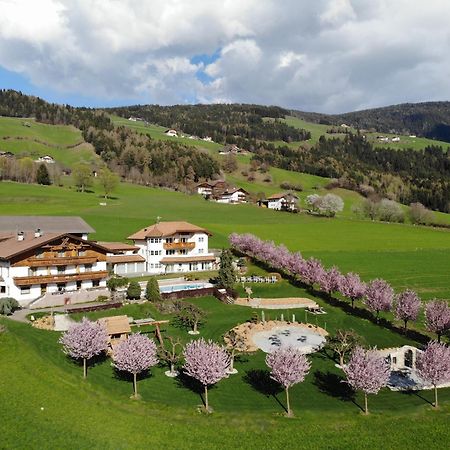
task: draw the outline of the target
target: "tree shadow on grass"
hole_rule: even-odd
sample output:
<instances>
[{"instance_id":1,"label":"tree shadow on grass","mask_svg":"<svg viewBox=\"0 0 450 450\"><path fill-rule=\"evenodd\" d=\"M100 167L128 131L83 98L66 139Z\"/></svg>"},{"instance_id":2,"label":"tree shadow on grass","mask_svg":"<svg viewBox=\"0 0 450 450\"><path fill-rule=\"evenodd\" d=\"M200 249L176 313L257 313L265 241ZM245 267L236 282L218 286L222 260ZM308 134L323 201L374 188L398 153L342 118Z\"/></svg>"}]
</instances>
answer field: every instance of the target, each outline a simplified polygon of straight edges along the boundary
<instances>
[{"instance_id":1,"label":"tree shadow on grass","mask_svg":"<svg viewBox=\"0 0 450 450\"><path fill-rule=\"evenodd\" d=\"M434 406L434 403L426 398L421 394L421 391L413 390L402 390L400 391L403 395L414 396L415 396L422 400L424 402L432 406Z\"/></svg>"},{"instance_id":2,"label":"tree shadow on grass","mask_svg":"<svg viewBox=\"0 0 450 450\"><path fill-rule=\"evenodd\" d=\"M273 397L277 402L287 413L287 409L285 405L278 399L277 395L283 391L281 385L271 378L269 370L257 369L254 369L247 371L243 377L243 381L249 384L252 388L261 393L267 397Z\"/></svg>"},{"instance_id":3,"label":"tree shadow on grass","mask_svg":"<svg viewBox=\"0 0 450 450\"><path fill-rule=\"evenodd\" d=\"M121 371L115 368L114 369L114 378L123 381L125 381L133 383L133 374L129 372L125 371ZM137 374L137 382L138 382L144 379L152 376L151 372L149 369Z\"/></svg>"},{"instance_id":4,"label":"tree shadow on grass","mask_svg":"<svg viewBox=\"0 0 450 450\"><path fill-rule=\"evenodd\" d=\"M358 407L362 411L364 411L363 407L356 402L355 397L355 393L351 387L347 384L342 376L330 372L314 371L314 378L313 383L319 390L319 391L333 397L343 401L350 401Z\"/></svg>"},{"instance_id":5,"label":"tree shadow on grass","mask_svg":"<svg viewBox=\"0 0 450 450\"><path fill-rule=\"evenodd\" d=\"M192 377L191 377L181 370L179 374L176 378L179 387L191 390L193 392L199 395L203 405L206 406L204 395L204 387L199 381ZM208 392L215 388L215 385L209 385L208 388Z\"/></svg>"}]
</instances>

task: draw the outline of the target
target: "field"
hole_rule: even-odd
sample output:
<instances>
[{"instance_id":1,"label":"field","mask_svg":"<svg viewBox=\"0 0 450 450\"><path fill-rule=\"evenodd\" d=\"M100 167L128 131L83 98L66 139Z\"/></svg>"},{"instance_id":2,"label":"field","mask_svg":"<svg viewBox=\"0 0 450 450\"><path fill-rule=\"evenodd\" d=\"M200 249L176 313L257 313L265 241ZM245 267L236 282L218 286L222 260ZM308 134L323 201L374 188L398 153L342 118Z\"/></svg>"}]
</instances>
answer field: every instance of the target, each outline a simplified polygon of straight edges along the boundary
<instances>
[{"instance_id":1,"label":"field","mask_svg":"<svg viewBox=\"0 0 450 450\"><path fill-rule=\"evenodd\" d=\"M31 119L0 117L0 151L9 151L19 156L28 156L36 160L39 156L49 155L53 157L57 162L66 167L71 167L76 163L82 161L93 163L97 161L98 157L93 150L92 146L84 142L81 131L71 126L46 125L35 121Z\"/></svg>"},{"instance_id":2,"label":"field","mask_svg":"<svg viewBox=\"0 0 450 450\"><path fill-rule=\"evenodd\" d=\"M100 360L90 369L87 381L81 380L81 367L65 357L57 343L58 333L39 330L3 319L9 331L0 336L0 378L3 385L0 394L1 401L9 406L0 413L3 446L7 448L143 448L151 445L158 448L260 448L275 449L303 447L314 448L339 448L360 448L363 440L366 448L406 448L412 438L416 448L445 448L450 395L450 389L440 391L441 411L433 411L430 406L432 391L415 394L394 393L386 389L370 399L371 416L365 418L360 411L362 399L359 394L354 395L341 383L342 375L328 355L321 352L312 356L312 368L305 381L291 390L292 406L296 415L294 419L284 419L284 393L268 381L262 352L238 358L234 366L240 371L210 390L210 402L215 412L208 417L196 411L202 401L196 386L186 381L170 379L163 374L167 367L159 366L152 369L151 375L138 382L141 401L129 400L132 387L129 380L115 374L109 362ZM318 318L318 324L332 332L341 327L352 328L365 337L367 344L382 347L409 343L407 339L364 320L349 316L339 309L324 304L328 314ZM222 334L235 325L249 319L254 311L245 307L225 305L210 297L190 300L207 312L206 325L200 329L202 336L220 341ZM254 286L255 294L267 296L310 295L282 281L278 286ZM128 305L118 312L138 318L149 313L156 318L167 318L151 307L145 311L138 305ZM186 331L175 327L172 321L162 335L180 336L185 342L188 336ZM88 314L91 319L119 313L114 311ZM292 310L300 319L305 314L301 310ZM266 311L266 317L275 315L275 311ZM17 432L17 417L22 431Z\"/></svg>"}]
</instances>

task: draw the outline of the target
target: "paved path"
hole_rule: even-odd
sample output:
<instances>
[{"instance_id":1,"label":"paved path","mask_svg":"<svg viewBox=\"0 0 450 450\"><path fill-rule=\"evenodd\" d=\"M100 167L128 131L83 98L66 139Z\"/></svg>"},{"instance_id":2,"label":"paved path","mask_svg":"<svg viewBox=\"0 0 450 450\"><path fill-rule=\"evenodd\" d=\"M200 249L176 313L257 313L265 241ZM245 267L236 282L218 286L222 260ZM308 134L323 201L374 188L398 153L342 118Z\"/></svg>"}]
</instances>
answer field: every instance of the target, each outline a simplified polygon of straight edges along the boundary
<instances>
[{"instance_id":1,"label":"paved path","mask_svg":"<svg viewBox=\"0 0 450 450\"><path fill-rule=\"evenodd\" d=\"M33 309L23 308L15 311L12 315L8 316L8 318L19 322L27 323L31 322L27 318L28 315L43 312L65 312L69 307L71 310L84 308L88 306L94 306L103 305L106 303L98 302L91 302L89 303L61 306L44 308L40 309Z\"/></svg>"}]
</instances>

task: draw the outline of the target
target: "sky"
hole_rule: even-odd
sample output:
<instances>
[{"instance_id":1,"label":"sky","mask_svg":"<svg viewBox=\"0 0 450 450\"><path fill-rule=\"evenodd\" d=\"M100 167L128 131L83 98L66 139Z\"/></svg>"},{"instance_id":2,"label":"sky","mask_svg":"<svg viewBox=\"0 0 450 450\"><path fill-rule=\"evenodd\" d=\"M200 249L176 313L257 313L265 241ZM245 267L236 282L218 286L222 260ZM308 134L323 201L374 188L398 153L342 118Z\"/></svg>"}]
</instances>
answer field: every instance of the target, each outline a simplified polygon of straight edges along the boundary
<instances>
[{"instance_id":1,"label":"sky","mask_svg":"<svg viewBox=\"0 0 450 450\"><path fill-rule=\"evenodd\" d=\"M450 0L266 0L93 0L0 0L0 88L11 88L55 102L83 106L110 106L136 104L171 104L233 102L275 105L307 111L337 113L407 102L450 100Z\"/></svg>"}]
</instances>

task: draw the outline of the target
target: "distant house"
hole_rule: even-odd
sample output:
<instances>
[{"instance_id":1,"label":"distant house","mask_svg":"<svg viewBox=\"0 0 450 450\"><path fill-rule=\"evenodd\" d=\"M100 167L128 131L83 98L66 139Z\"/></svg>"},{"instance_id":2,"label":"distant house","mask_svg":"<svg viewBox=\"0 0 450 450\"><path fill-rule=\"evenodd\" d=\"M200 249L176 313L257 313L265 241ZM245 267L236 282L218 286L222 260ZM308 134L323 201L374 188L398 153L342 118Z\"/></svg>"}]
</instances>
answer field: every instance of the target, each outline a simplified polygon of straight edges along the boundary
<instances>
[{"instance_id":1,"label":"distant house","mask_svg":"<svg viewBox=\"0 0 450 450\"><path fill-rule=\"evenodd\" d=\"M53 157L49 155L45 155L40 157L35 161L41 163L46 163L51 164L55 163L55 161Z\"/></svg>"},{"instance_id":2,"label":"distant house","mask_svg":"<svg viewBox=\"0 0 450 450\"><path fill-rule=\"evenodd\" d=\"M400 141L400 137L393 137L392 140L392 142L399 142Z\"/></svg>"},{"instance_id":3,"label":"distant house","mask_svg":"<svg viewBox=\"0 0 450 450\"><path fill-rule=\"evenodd\" d=\"M137 120L137 118L136 118L132 116L127 119L130 121L136 122Z\"/></svg>"},{"instance_id":4,"label":"distant house","mask_svg":"<svg viewBox=\"0 0 450 450\"><path fill-rule=\"evenodd\" d=\"M172 129L169 129L165 131L165 135L172 137L178 137L178 134L176 130Z\"/></svg>"},{"instance_id":5,"label":"distant house","mask_svg":"<svg viewBox=\"0 0 450 450\"><path fill-rule=\"evenodd\" d=\"M229 145L225 145L221 151L218 153L223 154L237 154L242 152L242 151L237 145L233 144L227 144Z\"/></svg>"},{"instance_id":6,"label":"distant house","mask_svg":"<svg viewBox=\"0 0 450 450\"><path fill-rule=\"evenodd\" d=\"M227 203L232 204L245 203L249 194L248 192L241 188L235 188L237 189L226 190L219 194L213 199L220 203Z\"/></svg>"},{"instance_id":7,"label":"distant house","mask_svg":"<svg viewBox=\"0 0 450 450\"><path fill-rule=\"evenodd\" d=\"M211 142L213 142L211 137L207 136L201 139L204 141Z\"/></svg>"},{"instance_id":8,"label":"distant house","mask_svg":"<svg viewBox=\"0 0 450 450\"><path fill-rule=\"evenodd\" d=\"M7 158L13 158L14 156L15 155L11 152L7 151L0 151L0 157Z\"/></svg>"},{"instance_id":9,"label":"distant house","mask_svg":"<svg viewBox=\"0 0 450 450\"><path fill-rule=\"evenodd\" d=\"M215 181L207 182L203 182L197 185L197 193L203 195L206 199L214 195L217 195L226 190L229 189L229 185L225 181L221 180L217 180Z\"/></svg>"},{"instance_id":10,"label":"distant house","mask_svg":"<svg viewBox=\"0 0 450 450\"><path fill-rule=\"evenodd\" d=\"M346 129L350 128L350 126L344 123L343 123L339 126L342 128Z\"/></svg>"},{"instance_id":11,"label":"distant house","mask_svg":"<svg viewBox=\"0 0 450 450\"><path fill-rule=\"evenodd\" d=\"M289 193L281 193L272 195L266 199L259 200L257 204L261 207L265 207L269 209L288 211L297 211L298 198L295 194Z\"/></svg>"}]
</instances>

